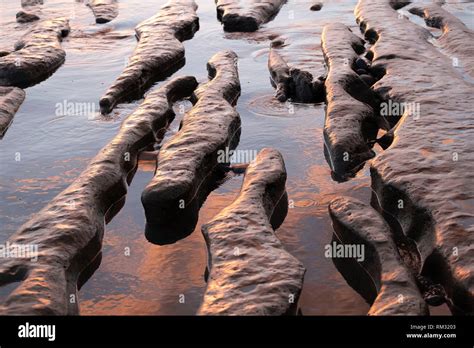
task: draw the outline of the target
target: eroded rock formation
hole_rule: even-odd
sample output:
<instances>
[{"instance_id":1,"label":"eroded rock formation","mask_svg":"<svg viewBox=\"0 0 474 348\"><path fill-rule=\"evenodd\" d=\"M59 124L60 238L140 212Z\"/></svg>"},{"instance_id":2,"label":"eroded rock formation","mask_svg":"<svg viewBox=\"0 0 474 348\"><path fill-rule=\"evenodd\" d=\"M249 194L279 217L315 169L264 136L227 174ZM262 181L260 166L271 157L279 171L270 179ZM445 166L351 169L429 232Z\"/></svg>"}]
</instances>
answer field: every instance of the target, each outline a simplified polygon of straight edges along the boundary
<instances>
[{"instance_id":1,"label":"eroded rock formation","mask_svg":"<svg viewBox=\"0 0 474 348\"><path fill-rule=\"evenodd\" d=\"M199 28L199 20L196 14L197 4L192 0L173 0L164 5L156 15L139 24L135 29L138 43L126 67L100 100L100 108L102 113L109 113L118 103L135 99L141 97L146 90L155 82L168 76L184 65L185 51L182 41L190 39Z\"/></svg>"},{"instance_id":2,"label":"eroded rock formation","mask_svg":"<svg viewBox=\"0 0 474 348\"><path fill-rule=\"evenodd\" d=\"M437 39L437 42L452 55L453 63L455 67L459 66L464 68L470 76L474 78L474 45L470 43L474 42L474 33L463 23L456 17L439 6L434 4L418 7L413 7L408 10L424 18L427 25L431 26L442 30L442 36Z\"/></svg>"},{"instance_id":3,"label":"eroded rock formation","mask_svg":"<svg viewBox=\"0 0 474 348\"><path fill-rule=\"evenodd\" d=\"M195 93L197 101L191 110L185 114L179 132L162 147L159 153L156 174L143 192L142 199L147 220L146 236L149 241L159 244L172 243L192 233L197 222L199 209L220 175L221 167L227 161L219 162L219 155L228 150L233 150L238 144L240 137L240 116L233 106L237 101L241 91L237 67L237 55L231 51L221 51L212 57L208 63L210 81L199 86Z\"/></svg>"},{"instance_id":4,"label":"eroded rock formation","mask_svg":"<svg viewBox=\"0 0 474 348\"><path fill-rule=\"evenodd\" d=\"M60 18L41 22L37 24L14 45L14 50L0 57L0 86L13 86L24 88L31 86L44 80L54 73L63 63L65 59L66 53L61 47L61 42L62 38L68 35L70 30L68 20Z\"/></svg>"},{"instance_id":5,"label":"eroded rock formation","mask_svg":"<svg viewBox=\"0 0 474 348\"><path fill-rule=\"evenodd\" d=\"M416 280L411 269L407 268L399 254L398 248L393 239L389 225L373 208L357 200L348 198L337 198L330 203L329 212L332 219L335 235L335 241L344 245L363 245L363 261L357 262L354 257L340 258L332 258L338 269L350 285L364 297L371 306L368 315L424 315L428 314L427 306L417 286Z\"/></svg>"},{"instance_id":6,"label":"eroded rock formation","mask_svg":"<svg viewBox=\"0 0 474 348\"><path fill-rule=\"evenodd\" d=\"M217 9L217 17L222 22L225 31L234 32L234 31L245 32L252 32L258 30L261 25L271 20L279 11L281 7L287 0L215 0Z\"/></svg>"},{"instance_id":7,"label":"eroded rock formation","mask_svg":"<svg viewBox=\"0 0 474 348\"><path fill-rule=\"evenodd\" d=\"M291 28L296 34L292 35L288 33L283 36L276 39L272 42L268 62L268 66L271 76L272 85L276 88L276 93L275 97L280 101L284 101L290 99L295 102L301 102L305 103L316 102L323 102L325 99L325 93L324 82L326 74L322 60L319 59L319 51L315 45L308 41L308 37L314 37L315 42L318 34L312 30L311 24L303 26L298 26Z\"/></svg>"},{"instance_id":8,"label":"eroded rock formation","mask_svg":"<svg viewBox=\"0 0 474 348\"><path fill-rule=\"evenodd\" d=\"M373 205L379 208L392 228L414 240L420 253L421 268L434 282L441 283L456 308L465 313L472 313L474 309L474 252L473 246L474 231L472 220L474 193L474 155L471 149L474 136L472 106L473 85L453 63L451 58L431 42L435 40L427 30L398 15L397 10L409 2L390 0L378 1L360 0L356 8L357 20L367 39L372 43L373 60L371 68L382 76L375 84L374 89L384 100L419 105L420 113L404 112L395 132L395 140L391 146L373 160L371 170L374 199ZM452 19L447 22L451 30L441 41L462 42L462 45L443 43L459 58L461 66L471 66L461 58L467 57L474 47L474 41L465 39L466 28L458 21Z\"/></svg>"},{"instance_id":9,"label":"eroded rock formation","mask_svg":"<svg viewBox=\"0 0 474 348\"><path fill-rule=\"evenodd\" d=\"M35 21L40 19L37 15L23 11L19 11L16 15L16 21L19 23L27 23Z\"/></svg>"},{"instance_id":10,"label":"eroded rock formation","mask_svg":"<svg viewBox=\"0 0 474 348\"><path fill-rule=\"evenodd\" d=\"M90 0L87 4L92 10L94 15L96 19L96 23L100 24L109 22L118 16L118 0Z\"/></svg>"},{"instance_id":11,"label":"eroded rock formation","mask_svg":"<svg viewBox=\"0 0 474 348\"><path fill-rule=\"evenodd\" d=\"M325 82L327 106L324 130L325 145L324 149L326 158L331 168L333 177L337 180L344 180L353 175L364 165L365 161L376 156L371 147L370 140L375 138L378 130L383 121L377 114L377 97L356 71L356 63L362 59L358 56L365 52L363 40L358 37L343 24L335 23L325 26L322 35L322 46L324 55L329 71Z\"/></svg>"},{"instance_id":12,"label":"eroded rock formation","mask_svg":"<svg viewBox=\"0 0 474 348\"><path fill-rule=\"evenodd\" d=\"M234 202L222 211L212 220L201 228L208 247L208 264L209 274L203 302L198 312L201 315L276 315L295 314L298 298L302 288L305 270L302 264L285 250L281 243L275 235L274 230L280 226L287 214L288 201L285 189L286 171L283 159L280 152L267 148L260 151L256 159L248 166L240 193Z\"/></svg>"},{"instance_id":13,"label":"eroded rock formation","mask_svg":"<svg viewBox=\"0 0 474 348\"><path fill-rule=\"evenodd\" d=\"M15 114L23 102L25 97L25 92L21 89L14 87L0 87L0 139L3 137L11 123Z\"/></svg>"},{"instance_id":14,"label":"eroded rock formation","mask_svg":"<svg viewBox=\"0 0 474 348\"><path fill-rule=\"evenodd\" d=\"M166 128L174 116L172 105L175 101L191 95L198 84L194 77L183 77L172 80L148 95L144 101L123 123L118 133L98 154L74 182L20 228L8 241L9 245L30 246L37 246L36 261L32 258L0 258L0 286L17 285L0 307L0 314L45 315L78 314L77 288L79 282L84 282L84 274L90 274L93 263L100 251L105 225L122 206L127 190L127 183L130 183L136 169L138 152L156 141L160 141Z\"/></svg>"}]
</instances>

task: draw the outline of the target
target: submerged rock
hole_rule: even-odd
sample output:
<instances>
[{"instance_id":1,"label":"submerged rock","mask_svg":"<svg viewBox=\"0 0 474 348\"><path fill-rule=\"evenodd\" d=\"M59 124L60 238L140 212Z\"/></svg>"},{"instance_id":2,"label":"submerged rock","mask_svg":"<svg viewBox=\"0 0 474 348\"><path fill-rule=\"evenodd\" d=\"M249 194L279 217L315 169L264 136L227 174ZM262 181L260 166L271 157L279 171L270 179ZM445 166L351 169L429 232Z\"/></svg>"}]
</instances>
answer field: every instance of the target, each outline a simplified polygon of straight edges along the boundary
<instances>
[{"instance_id":1,"label":"submerged rock","mask_svg":"<svg viewBox=\"0 0 474 348\"><path fill-rule=\"evenodd\" d=\"M275 97L282 102L290 99L295 102L312 103L323 102L325 97L324 82L324 76L315 74L315 70L310 67L307 71L294 66L290 67L277 49L271 48L269 55L268 66L271 76L271 80L272 84L276 89ZM308 68L306 65L303 69Z\"/></svg>"},{"instance_id":2,"label":"submerged rock","mask_svg":"<svg viewBox=\"0 0 474 348\"><path fill-rule=\"evenodd\" d=\"M323 5L323 3L319 2L317 2L311 6L310 9L312 11L320 11L322 9Z\"/></svg>"},{"instance_id":3,"label":"submerged rock","mask_svg":"<svg viewBox=\"0 0 474 348\"><path fill-rule=\"evenodd\" d=\"M288 27L272 29L279 33L276 38L272 41L268 61L268 67L271 77L271 83L276 89L276 93L275 97L280 101L285 101L290 98L293 102L312 103L323 102L325 99L325 93L324 82L326 74L323 58L321 54L318 39L320 35L313 23L309 22L299 22Z\"/></svg>"},{"instance_id":4,"label":"submerged rock","mask_svg":"<svg viewBox=\"0 0 474 348\"><path fill-rule=\"evenodd\" d=\"M161 141L164 131L174 116L172 105L175 101L191 95L198 84L194 77L183 77L174 79L150 93L135 111L125 119L118 133L96 156L74 182L27 222L9 239L7 243L23 247L37 246L36 253L26 257L0 258L0 287L19 283L5 301L0 304L0 313L4 315L20 314L25 315L55 315L78 314L77 288L85 281L86 275L90 275L101 249L104 227L122 207L127 190L127 184L131 182L136 169L138 153L156 141Z\"/></svg>"},{"instance_id":5,"label":"submerged rock","mask_svg":"<svg viewBox=\"0 0 474 348\"><path fill-rule=\"evenodd\" d=\"M248 0L244 1L238 0L216 0L217 14L218 19L222 22L225 31L234 32L252 32L258 30L261 25L268 22L275 17L286 0Z\"/></svg>"},{"instance_id":6,"label":"submerged rock","mask_svg":"<svg viewBox=\"0 0 474 348\"><path fill-rule=\"evenodd\" d=\"M22 88L29 87L44 80L54 73L64 62L66 54L62 48L60 43L63 37L67 36L70 30L68 20L61 18L41 22L37 24L14 45L14 50L8 54L0 57L0 86L14 86Z\"/></svg>"},{"instance_id":7,"label":"submerged rock","mask_svg":"<svg viewBox=\"0 0 474 348\"><path fill-rule=\"evenodd\" d=\"M21 89L14 87L0 87L0 140L4 136L7 130L11 123L16 112L23 102L25 97L25 92Z\"/></svg>"},{"instance_id":8,"label":"submerged rock","mask_svg":"<svg viewBox=\"0 0 474 348\"><path fill-rule=\"evenodd\" d=\"M26 23L35 21L40 19L37 15L29 13L27 13L23 11L19 11L16 15L16 21L19 23Z\"/></svg>"},{"instance_id":9,"label":"submerged rock","mask_svg":"<svg viewBox=\"0 0 474 348\"><path fill-rule=\"evenodd\" d=\"M196 14L197 4L192 0L173 0L164 5L156 15L140 23L135 29L138 43L126 67L100 100L100 109L103 114L110 113L117 103L133 100L141 97L146 90L155 82L168 76L176 71L184 65L185 51L182 41L191 39L199 28L199 20Z\"/></svg>"},{"instance_id":10,"label":"submerged rock","mask_svg":"<svg viewBox=\"0 0 474 348\"><path fill-rule=\"evenodd\" d=\"M92 10L94 15L96 19L96 23L100 24L109 22L118 16L118 4L117 0L90 0L87 4Z\"/></svg>"},{"instance_id":11,"label":"submerged rock","mask_svg":"<svg viewBox=\"0 0 474 348\"><path fill-rule=\"evenodd\" d=\"M198 311L199 315L276 315L295 314L298 300L303 284L305 269L301 263L286 251L274 232L282 223L287 214L288 202L285 185L287 175L283 159L280 152L267 148L260 151L256 159L248 166L240 193L233 203L224 209L212 220L201 228L208 247L208 262L209 276L203 302Z\"/></svg>"},{"instance_id":12,"label":"submerged rock","mask_svg":"<svg viewBox=\"0 0 474 348\"><path fill-rule=\"evenodd\" d=\"M334 23L325 26L322 35L323 51L329 70L325 83L327 106L324 130L325 147L324 147L326 158L331 168L333 177L337 180L342 181L354 175L364 164L367 160L374 157L375 153L367 140L375 138L381 121L377 119L375 109L376 97L368 86L353 69L357 69L356 62L360 63L358 55L364 53L364 41L355 35L344 24Z\"/></svg>"},{"instance_id":13,"label":"submerged rock","mask_svg":"<svg viewBox=\"0 0 474 348\"><path fill-rule=\"evenodd\" d=\"M237 66L237 55L231 51L221 51L213 56L208 63L210 81L199 86L195 93L197 101L191 110L185 114L179 132L161 147L158 157L157 169L154 177L144 190L142 196L147 221L145 234L149 241L158 244L169 244L185 237L193 232L198 219L199 208L215 185L222 173L220 167L229 161L220 161L220 155L234 149L238 144L240 137L240 117L233 105L237 102L241 90Z\"/></svg>"},{"instance_id":14,"label":"submerged rock","mask_svg":"<svg viewBox=\"0 0 474 348\"><path fill-rule=\"evenodd\" d=\"M416 280L410 269L405 266L391 235L390 227L378 213L371 207L357 200L350 198L337 198L330 203L329 210L333 223L335 241L343 245L357 246L362 244L363 250L362 261L358 262L350 255L340 258L332 258L338 269L350 285L364 297L371 306L368 315L428 315L428 308L417 286Z\"/></svg>"},{"instance_id":15,"label":"submerged rock","mask_svg":"<svg viewBox=\"0 0 474 348\"><path fill-rule=\"evenodd\" d=\"M391 146L373 160L371 170L374 201L394 229L398 229L415 242L420 253L421 265L425 274L443 286L456 307L467 313L474 312L474 231L472 213L474 209L474 160L473 143L474 135L472 105L474 86L453 63L452 58L430 42L435 40L428 30L398 15L396 9L402 7L407 2L390 0L371 1L361 0L356 8L356 17L365 35L373 40L374 44L371 49L374 53L371 69L384 73L374 86L375 91L385 100L419 106L414 108L406 108L394 134L395 138ZM452 45L450 49L463 65L468 66L462 59L474 48L474 40L465 40L465 25L450 18L450 34L439 41L462 42L462 45Z\"/></svg>"}]
</instances>

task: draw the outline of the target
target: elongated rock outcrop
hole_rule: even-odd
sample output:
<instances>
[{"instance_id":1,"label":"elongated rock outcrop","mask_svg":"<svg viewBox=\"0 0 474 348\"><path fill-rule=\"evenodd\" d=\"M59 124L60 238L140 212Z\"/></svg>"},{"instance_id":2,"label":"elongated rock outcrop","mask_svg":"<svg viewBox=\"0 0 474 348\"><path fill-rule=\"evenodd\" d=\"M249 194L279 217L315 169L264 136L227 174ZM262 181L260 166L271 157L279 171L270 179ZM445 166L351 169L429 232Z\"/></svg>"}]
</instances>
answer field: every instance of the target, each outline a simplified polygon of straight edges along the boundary
<instances>
[{"instance_id":1,"label":"elongated rock outcrop","mask_svg":"<svg viewBox=\"0 0 474 348\"><path fill-rule=\"evenodd\" d=\"M274 232L282 223L287 213L288 201L285 189L286 175L285 165L281 154L273 149L267 148L260 151L257 157L251 162L246 171L244 181L239 195L233 203L222 211L212 220L201 228L208 247L208 266L209 274L203 302L198 312L201 315L287 315L296 313L298 298L302 288L305 269L300 262L286 251Z\"/></svg>"},{"instance_id":2,"label":"elongated rock outcrop","mask_svg":"<svg viewBox=\"0 0 474 348\"><path fill-rule=\"evenodd\" d=\"M374 109L376 99L370 88L354 70L358 55L364 53L364 41L351 32L344 24L335 23L324 26L322 37L322 48L329 71L325 82L327 106L324 130L325 148L325 154L332 171L335 180L345 180L359 170L366 160L373 158L375 154L370 145L368 140L375 137L378 130L378 123Z\"/></svg>"},{"instance_id":3,"label":"elongated rock outcrop","mask_svg":"<svg viewBox=\"0 0 474 348\"><path fill-rule=\"evenodd\" d=\"M371 207L357 200L349 198L337 198L329 204L329 212L332 219L336 242L353 248L348 250L357 250L357 246L363 246L361 259L358 263L355 255L344 255L348 258L340 258L334 257L333 260L349 284L363 296L371 305L368 315L424 315L428 314L427 306L417 286L416 280L410 269L405 266L392 237L390 227L378 213Z\"/></svg>"},{"instance_id":4,"label":"elongated rock outcrop","mask_svg":"<svg viewBox=\"0 0 474 348\"><path fill-rule=\"evenodd\" d=\"M371 166L372 185L384 214L392 216L393 226L415 241L420 252L421 264L434 281L441 283L456 307L467 313L474 312L474 229L473 225L474 179L473 126L472 99L474 87L452 63L452 58L431 43L434 39L427 30L398 15L396 10L406 5L408 1L382 0L376 1L360 0L356 8L356 18L365 35L373 44L371 48L373 55L372 69L380 71L383 76L373 87L384 99L399 103L419 105L420 113L404 112L395 132L395 139L391 147L374 159ZM474 42L468 40L454 47L457 57L463 57L473 48ZM463 34L452 31L448 40L458 40ZM452 21L451 28L460 23ZM438 264L436 268L430 269L431 264ZM460 66L465 63L460 59Z\"/></svg>"},{"instance_id":5,"label":"elongated rock outcrop","mask_svg":"<svg viewBox=\"0 0 474 348\"><path fill-rule=\"evenodd\" d=\"M199 208L213 187L221 169L228 161L220 155L236 148L240 138L240 117L234 106L241 91L237 67L237 55L231 51L220 51L207 62L210 81L199 86L195 93L197 101L192 109L184 115L180 130L176 135L163 145L159 153L157 167L154 177L144 190L142 196L147 221L146 228L146 236L149 241L159 244L172 243L192 233L197 223Z\"/></svg>"},{"instance_id":6,"label":"elongated rock outcrop","mask_svg":"<svg viewBox=\"0 0 474 348\"><path fill-rule=\"evenodd\" d=\"M61 47L61 43L62 38L68 35L70 30L68 20L60 18L41 22L36 25L14 45L14 50L8 54L0 57L0 86L13 86L24 88L31 86L44 80L54 73L63 63L65 59L66 53Z\"/></svg>"},{"instance_id":7,"label":"elongated rock outcrop","mask_svg":"<svg viewBox=\"0 0 474 348\"><path fill-rule=\"evenodd\" d=\"M100 24L109 22L118 16L118 0L90 0L87 5L91 8L94 15L96 19L96 23Z\"/></svg>"},{"instance_id":8,"label":"elongated rock outcrop","mask_svg":"<svg viewBox=\"0 0 474 348\"><path fill-rule=\"evenodd\" d=\"M139 24L135 29L138 43L126 67L100 100L100 109L103 114L109 113L118 103L131 100L141 97L146 90L155 82L168 76L184 65L185 51L182 41L191 39L199 28L199 20L196 14L197 4L192 0L173 0L164 5L156 15Z\"/></svg>"},{"instance_id":9,"label":"elongated rock outcrop","mask_svg":"<svg viewBox=\"0 0 474 348\"><path fill-rule=\"evenodd\" d=\"M25 97L25 93L22 89L14 87L0 87L0 139L3 137L11 123L15 114L23 102Z\"/></svg>"},{"instance_id":10,"label":"elongated rock outcrop","mask_svg":"<svg viewBox=\"0 0 474 348\"><path fill-rule=\"evenodd\" d=\"M217 17L222 22L225 31L234 32L252 32L258 30L261 25L271 20L279 11L281 7L287 0L215 0L217 9Z\"/></svg>"},{"instance_id":11,"label":"elongated rock outcrop","mask_svg":"<svg viewBox=\"0 0 474 348\"><path fill-rule=\"evenodd\" d=\"M453 65L463 67L470 76L474 78L474 45L465 43L472 43L474 40L474 33L463 23L459 19L436 4L424 5L422 7L413 7L408 10L413 13L423 17L428 25L442 30L442 36L437 39L438 43L452 55Z\"/></svg>"},{"instance_id":12,"label":"elongated rock outcrop","mask_svg":"<svg viewBox=\"0 0 474 348\"><path fill-rule=\"evenodd\" d=\"M123 123L118 133L98 154L74 182L20 228L8 241L9 245L19 250L31 250L33 246L38 253L20 257L0 258L0 286L17 286L0 306L0 314L61 315L78 314L77 284L82 275L82 271L89 272L88 267L100 251L105 225L122 206L127 190L127 183L131 182L137 163L137 157L140 150L161 139L165 130L174 116L172 105L174 101L191 95L197 85L197 81L192 77L185 77L172 80L149 94L142 104Z\"/></svg>"}]
</instances>

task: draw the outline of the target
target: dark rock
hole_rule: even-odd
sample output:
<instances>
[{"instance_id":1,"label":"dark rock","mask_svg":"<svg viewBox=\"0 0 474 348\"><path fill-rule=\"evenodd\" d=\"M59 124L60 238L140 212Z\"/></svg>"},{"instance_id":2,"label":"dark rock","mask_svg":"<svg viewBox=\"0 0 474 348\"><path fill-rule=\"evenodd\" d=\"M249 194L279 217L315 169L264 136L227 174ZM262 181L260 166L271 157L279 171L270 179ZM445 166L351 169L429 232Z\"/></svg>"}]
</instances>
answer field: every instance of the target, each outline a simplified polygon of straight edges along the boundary
<instances>
[{"instance_id":1,"label":"dark rock","mask_svg":"<svg viewBox=\"0 0 474 348\"><path fill-rule=\"evenodd\" d=\"M21 11L16 14L16 21L19 23L26 23L35 21L40 19L37 15L29 13L23 12L25 11Z\"/></svg>"},{"instance_id":2,"label":"dark rock","mask_svg":"<svg viewBox=\"0 0 474 348\"><path fill-rule=\"evenodd\" d=\"M369 67L367 63L363 59L359 58L358 57L355 61L355 66L356 70L360 69L368 71L369 69Z\"/></svg>"},{"instance_id":3,"label":"dark rock","mask_svg":"<svg viewBox=\"0 0 474 348\"><path fill-rule=\"evenodd\" d=\"M96 23L101 24L109 22L118 16L118 4L117 0L90 0L87 4L92 10L94 15L96 19Z\"/></svg>"},{"instance_id":4,"label":"dark rock","mask_svg":"<svg viewBox=\"0 0 474 348\"><path fill-rule=\"evenodd\" d=\"M317 2L311 6L310 9L312 11L320 11L322 9L323 5L323 3L319 2Z\"/></svg>"},{"instance_id":5,"label":"dark rock","mask_svg":"<svg viewBox=\"0 0 474 348\"><path fill-rule=\"evenodd\" d=\"M375 154L367 140L375 138L380 125L373 108L377 106L377 100L369 86L364 83L352 69L355 62L358 58L358 51L363 50L364 44L363 40L358 37L342 24L334 23L325 26L322 33L323 51L329 70L327 78L325 82L327 105L324 133L325 141L325 155L335 180L343 181L352 176L361 168L368 159L373 158Z\"/></svg>"},{"instance_id":6,"label":"dark rock","mask_svg":"<svg viewBox=\"0 0 474 348\"><path fill-rule=\"evenodd\" d=\"M120 207L137 166L137 158L140 151L156 141L160 141L166 128L174 117L172 106L175 101L190 95L198 85L194 77L183 77L172 80L150 93L135 111L125 119L117 135L102 149L73 183L56 197L44 208L23 225L8 241L12 245L36 245L38 249L37 260L30 258L0 258L0 286L18 282L17 286L0 306L0 314L5 315L73 315L78 314L77 288L90 276L91 269L101 249L105 223L109 222Z\"/></svg>"},{"instance_id":7,"label":"dark rock","mask_svg":"<svg viewBox=\"0 0 474 348\"><path fill-rule=\"evenodd\" d=\"M261 25L271 20L279 11L281 7L287 0L248 0L244 2L237 0L216 0L217 16L219 20L223 23L225 31L234 32L252 32L258 30Z\"/></svg>"},{"instance_id":8,"label":"dark rock","mask_svg":"<svg viewBox=\"0 0 474 348\"><path fill-rule=\"evenodd\" d=\"M466 82L466 76L474 77L470 64L474 47L473 33L463 23L440 8L436 8L436 16L442 17L441 23L449 23L447 30L438 41L445 50L440 50L430 42L434 38L427 30L407 20L401 20L396 9L403 4L392 0L377 1L361 0L356 8L356 17L362 29L376 32L378 40L372 48L375 57L371 65L386 72L376 84L375 91L385 100L408 103L419 103L419 113L405 112L396 129L394 141L390 147L375 158L371 166L372 187L381 211L387 216L391 216L391 227L400 230L414 241L419 251L422 265L433 255L438 255L439 261L435 270L427 266L426 272L438 275L440 283L455 306L467 313L474 313L474 262L472 216L474 196L474 160L473 143L474 135L472 108L473 84ZM464 72L453 66L452 56L458 57Z\"/></svg>"},{"instance_id":9,"label":"dark rock","mask_svg":"<svg viewBox=\"0 0 474 348\"><path fill-rule=\"evenodd\" d=\"M58 69L63 64L66 54L62 48L60 43L63 37L67 36L69 32L69 25L67 19L55 19L42 22L37 24L14 45L14 51L0 58L0 86L14 86L22 88L29 87L46 79Z\"/></svg>"},{"instance_id":10,"label":"dark rock","mask_svg":"<svg viewBox=\"0 0 474 348\"><path fill-rule=\"evenodd\" d=\"M184 65L185 51L182 41L190 39L199 28L199 20L196 14L197 4L192 0L175 0L167 2L156 15L140 23L135 29L138 43L126 67L100 100L100 106L102 114L107 114L120 102L129 101L140 98L147 89L157 81L165 78L176 71Z\"/></svg>"},{"instance_id":11,"label":"dark rock","mask_svg":"<svg viewBox=\"0 0 474 348\"><path fill-rule=\"evenodd\" d=\"M216 180L219 176L219 166L229 162L220 156L236 148L240 138L240 116L233 106L240 95L240 85L237 67L237 55L231 51L221 51L212 57L208 63L210 81L199 86L195 93L197 101L191 110L185 114L179 132L161 147L158 157L157 169L153 178L142 193L142 200L147 221L145 235L150 242L158 244L171 244L193 232L198 219L199 209L209 193L215 188Z\"/></svg>"},{"instance_id":12,"label":"dark rock","mask_svg":"<svg viewBox=\"0 0 474 348\"><path fill-rule=\"evenodd\" d=\"M362 74L359 76L361 80L365 82L368 86L372 86L376 81L375 80L371 75L366 74Z\"/></svg>"},{"instance_id":13,"label":"dark rock","mask_svg":"<svg viewBox=\"0 0 474 348\"><path fill-rule=\"evenodd\" d=\"M234 202L223 210L212 220L201 228L207 244L209 253L208 266L209 274L203 302L198 311L199 315L281 315L296 314L297 304L302 287L305 270L303 266L298 260L288 253L275 235L274 230L280 226L286 216L288 208L288 201L285 189L286 171L282 156L277 150L267 148L260 151L256 159L248 166L240 193Z\"/></svg>"},{"instance_id":14,"label":"dark rock","mask_svg":"<svg viewBox=\"0 0 474 348\"><path fill-rule=\"evenodd\" d=\"M405 266L399 255L398 249L391 236L391 231L389 226L379 214L371 207L357 200L350 198L337 198L330 203L329 212L334 225L335 241L344 245L364 247L362 259L350 258L333 258L334 263L350 285L364 297L371 306L368 315L428 315L428 308L417 286L415 278L410 269Z\"/></svg>"},{"instance_id":15,"label":"dark rock","mask_svg":"<svg viewBox=\"0 0 474 348\"><path fill-rule=\"evenodd\" d=\"M25 97L25 92L21 89L14 87L0 87L0 140L4 136L7 130L11 123L16 112L23 102Z\"/></svg>"}]
</instances>

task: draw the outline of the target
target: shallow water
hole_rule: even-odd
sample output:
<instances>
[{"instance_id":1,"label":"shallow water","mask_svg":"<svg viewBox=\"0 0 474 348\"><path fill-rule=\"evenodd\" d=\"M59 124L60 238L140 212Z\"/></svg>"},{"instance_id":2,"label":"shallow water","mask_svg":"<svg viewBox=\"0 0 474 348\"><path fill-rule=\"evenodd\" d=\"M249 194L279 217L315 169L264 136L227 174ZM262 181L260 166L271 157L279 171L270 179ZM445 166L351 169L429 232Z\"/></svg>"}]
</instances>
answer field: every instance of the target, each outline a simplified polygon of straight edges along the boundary
<instances>
[{"instance_id":1,"label":"shallow water","mask_svg":"<svg viewBox=\"0 0 474 348\"><path fill-rule=\"evenodd\" d=\"M242 134L238 149L254 151L273 146L283 153L288 171L287 187L289 198L295 204L277 233L287 249L303 263L307 270L300 306L303 314L366 314L368 306L360 296L350 288L329 259L324 257L324 246L331 241L332 229L327 210L328 201L340 195L349 195L367 201L370 195L368 165L351 181L342 184L332 181L323 153L324 104L310 105L279 103L274 98L267 68L268 33L288 33L298 20L310 23L319 35L323 25L336 20L356 28L353 12L356 0L327 1L321 12L308 11L312 1L288 1L276 18L254 34L226 34L217 20L214 0L199 1L200 29L193 39L185 42L187 64L172 76L195 75L201 82L207 79L206 63L213 54L222 49L233 49L238 55L242 93L237 105L242 121ZM72 182L92 158L116 133L121 122L141 101L119 105L109 117L100 116L97 111L99 98L122 70L136 43L133 29L141 21L155 14L166 1L120 0L119 17L106 25L96 25L91 11L81 1L61 0L44 0L45 4L34 10L41 17L66 16L71 18L71 34L62 44L67 54L65 64L47 80L26 90L27 96L0 145L0 243L5 242L27 219ZM148 314L157 315L194 314L199 306L205 288L204 273L207 252L199 227L234 199L242 183L242 176L234 176L211 194L201 210L197 227L192 235L172 245L158 246L148 243L144 236L144 214L140 200L141 192L153 175L154 163L142 161L131 185L123 209L106 228L101 265L79 292L81 314ZM32 24L16 24L14 15L21 9L20 1L0 0L0 22L3 29L0 38L0 50L10 46ZM472 27L471 16L474 4L460 4L451 1L446 7ZM71 103L87 103L92 112L64 116L58 109ZM176 132L181 117L177 117L166 137ZM316 35L305 39L311 44L320 45L320 37ZM322 62L322 54L317 50L316 54Z\"/></svg>"}]
</instances>

